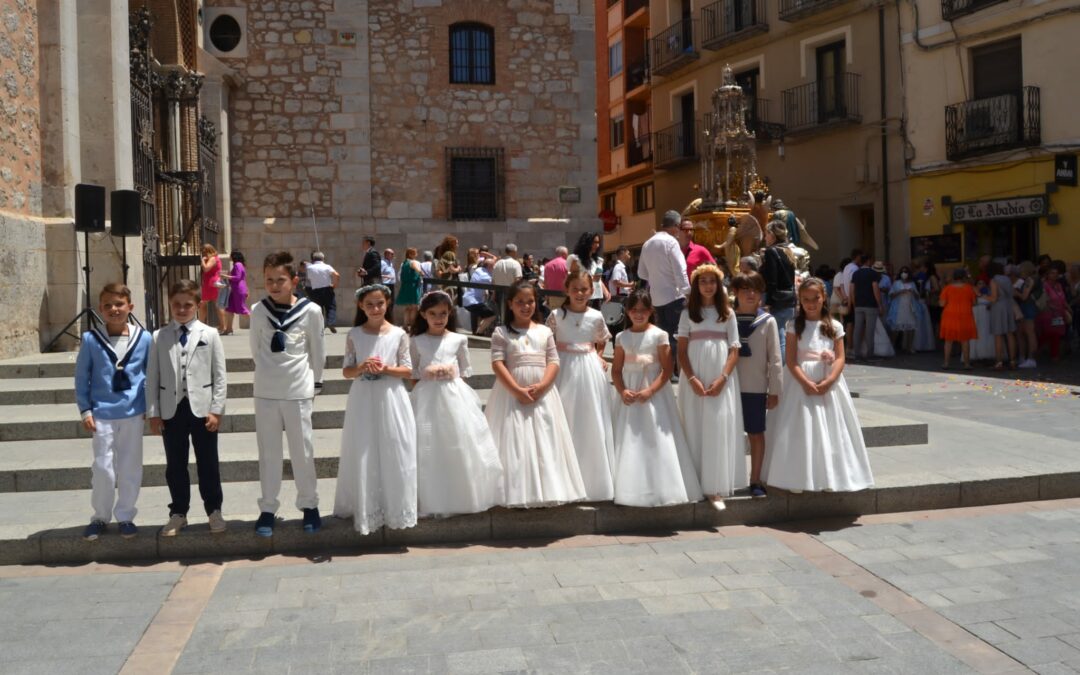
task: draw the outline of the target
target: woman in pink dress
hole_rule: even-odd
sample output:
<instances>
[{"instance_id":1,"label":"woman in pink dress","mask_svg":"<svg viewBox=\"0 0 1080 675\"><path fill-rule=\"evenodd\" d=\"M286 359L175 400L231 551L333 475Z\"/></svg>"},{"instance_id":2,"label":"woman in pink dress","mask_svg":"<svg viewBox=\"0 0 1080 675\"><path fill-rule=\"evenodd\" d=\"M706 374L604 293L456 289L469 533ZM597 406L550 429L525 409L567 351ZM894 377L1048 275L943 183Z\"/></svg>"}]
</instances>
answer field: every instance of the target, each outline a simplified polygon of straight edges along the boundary
<instances>
[{"instance_id":1,"label":"woman in pink dress","mask_svg":"<svg viewBox=\"0 0 1080 675\"><path fill-rule=\"evenodd\" d=\"M219 255L214 246L205 243L202 249L201 270L201 297L199 315L200 321L206 324L210 306L214 306L217 316L217 326L222 327L224 323L224 311L217 305L220 289L222 265Z\"/></svg>"}]
</instances>

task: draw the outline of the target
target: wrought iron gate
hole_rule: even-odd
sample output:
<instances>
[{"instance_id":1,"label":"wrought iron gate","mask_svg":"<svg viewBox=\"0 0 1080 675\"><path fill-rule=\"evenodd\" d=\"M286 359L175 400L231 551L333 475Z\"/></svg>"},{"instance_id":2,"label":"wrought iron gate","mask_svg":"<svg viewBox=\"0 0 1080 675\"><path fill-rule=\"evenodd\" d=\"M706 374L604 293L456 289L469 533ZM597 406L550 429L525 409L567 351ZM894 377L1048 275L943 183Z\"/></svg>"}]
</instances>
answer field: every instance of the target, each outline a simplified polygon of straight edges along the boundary
<instances>
[{"instance_id":1,"label":"wrought iron gate","mask_svg":"<svg viewBox=\"0 0 1080 675\"><path fill-rule=\"evenodd\" d=\"M131 14L129 26L130 55L131 116L134 187L141 195L142 256L144 272L145 294L144 302L146 327L152 331L159 326L163 313L160 268L158 258L159 249L155 209L155 176L154 125L152 99L152 77L150 39L152 21L149 9L143 7Z\"/></svg>"}]
</instances>

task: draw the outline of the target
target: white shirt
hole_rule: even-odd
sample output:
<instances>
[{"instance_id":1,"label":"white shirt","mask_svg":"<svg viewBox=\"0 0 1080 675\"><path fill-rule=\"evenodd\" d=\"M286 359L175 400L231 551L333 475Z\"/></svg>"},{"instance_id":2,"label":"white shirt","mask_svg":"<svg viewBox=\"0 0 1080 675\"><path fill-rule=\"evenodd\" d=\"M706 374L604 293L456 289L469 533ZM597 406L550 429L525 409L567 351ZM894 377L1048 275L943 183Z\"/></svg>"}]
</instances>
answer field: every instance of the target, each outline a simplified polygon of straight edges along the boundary
<instances>
[{"instance_id":1,"label":"white shirt","mask_svg":"<svg viewBox=\"0 0 1080 675\"><path fill-rule=\"evenodd\" d=\"M686 260L676 238L664 231L655 233L643 246L638 263L638 277L649 282L650 295L654 305L658 307L672 303L688 294L690 287L686 272Z\"/></svg>"},{"instance_id":2,"label":"white shirt","mask_svg":"<svg viewBox=\"0 0 1080 675\"><path fill-rule=\"evenodd\" d=\"M325 355L322 310L317 304L309 302L295 313L301 317L286 330L286 350L274 353L271 349L271 340L275 330L269 319L269 312L261 301L251 307L249 343L255 365L254 382L254 397L279 400L299 400L312 399L315 394L315 384L322 382Z\"/></svg>"},{"instance_id":3,"label":"white shirt","mask_svg":"<svg viewBox=\"0 0 1080 675\"><path fill-rule=\"evenodd\" d=\"M629 287L620 287L614 282L621 282L626 283L629 281L625 265L622 261L616 261L612 269L609 281L609 291L612 296L624 296L629 295L630 291Z\"/></svg>"},{"instance_id":4,"label":"white shirt","mask_svg":"<svg viewBox=\"0 0 1080 675\"><path fill-rule=\"evenodd\" d=\"M496 262L492 271L492 283L498 285L508 286L512 284L523 276L523 271L519 262L511 257L507 256Z\"/></svg>"},{"instance_id":5,"label":"white shirt","mask_svg":"<svg viewBox=\"0 0 1080 675\"><path fill-rule=\"evenodd\" d=\"M306 266L306 272L309 285L311 289L321 289L332 285L332 275L337 272L334 268L323 261L313 261Z\"/></svg>"},{"instance_id":6,"label":"white shirt","mask_svg":"<svg viewBox=\"0 0 1080 675\"><path fill-rule=\"evenodd\" d=\"M381 267L382 283L392 285L396 283L396 274L392 264L384 258L381 262Z\"/></svg>"},{"instance_id":7,"label":"white shirt","mask_svg":"<svg viewBox=\"0 0 1080 675\"><path fill-rule=\"evenodd\" d=\"M859 269L859 265L853 262L852 262L845 266L842 272L843 276L843 282L842 287L845 294L849 296L851 295L851 289L849 288L852 282L852 275ZM853 300L850 296L848 300L850 304L853 304Z\"/></svg>"}]
</instances>

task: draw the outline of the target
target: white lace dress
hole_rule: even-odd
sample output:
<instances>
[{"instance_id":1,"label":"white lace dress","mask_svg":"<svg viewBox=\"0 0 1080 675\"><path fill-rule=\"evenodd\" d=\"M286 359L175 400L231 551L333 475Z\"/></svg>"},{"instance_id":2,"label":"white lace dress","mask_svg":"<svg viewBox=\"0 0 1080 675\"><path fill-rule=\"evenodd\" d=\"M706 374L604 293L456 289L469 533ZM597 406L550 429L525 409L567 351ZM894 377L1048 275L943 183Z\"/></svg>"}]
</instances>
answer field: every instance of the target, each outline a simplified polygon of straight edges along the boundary
<instances>
[{"instance_id":1,"label":"white lace dress","mask_svg":"<svg viewBox=\"0 0 1080 675\"><path fill-rule=\"evenodd\" d=\"M403 379L387 375L375 376L363 375L353 380L347 400L333 514L342 518L353 518L355 531L367 534L383 526L397 529L415 526L417 518L416 428L412 405ZM393 326L385 334L373 335L360 326L350 330L346 340L345 367L354 366L377 354L386 365L412 368L407 335L401 328Z\"/></svg>"},{"instance_id":2,"label":"white lace dress","mask_svg":"<svg viewBox=\"0 0 1080 675\"><path fill-rule=\"evenodd\" d=\"M686 434L688 445L703 492L708 495L731 496L735 490L748 486L744 432L738 371L733 371L720 394L714 397L696 395L687 377L681 377L678 386L678 405ZM706 389L721 375L731 349L740 349L738 326L734 311L730 311L726 320L719 322L716 307L705 307L702 312L702 322L691 321L688 311L684 310L679 321L678 338L688 338L689 359L694 373Z\"/></svg>"},{"instance_id":3,"label":"white lace dress","mask_svg":"<svg viewBox=\"0 0 1080 675\"><path fill-rule=\"evenodd\" d=\"M842 374L824 395L808 395L789 372L785 377L778 407L770 413L766 435L767 451L761 478L769 485L780 488L813 491L855 491L873 487L873 476L855 407L845 380ZM828 375L834 358L835 342L820 333L820 321L808 321L798 343L798 363L810 381L819 382ZM837 342L844 337L843 327L838 321L832 320ZM794 320L786 328L788 333L794 333Z\"/></svg>"},{"instance_id":4,"label":"white lace dress","mask_svg":"<svg viewBox=\"0 0 1080 675\"><path fill-rule=\"evenodd\" d=\"M517 507L545 506L584 500L586 495L573 443L557 387L552 387L539 400L527 405L520 403L497 378L491 393L485 413L499 452L504 471L506 505ZM541 382L548 363L560 363L551 329L541 324L533 324L527 331L515 332L507 326L498 327L492 337L491 356L493 362L502 361L515 381L522 387Z\"/></svg>"},{"instance_id":5,"label":"white lace dress","mask_svg":"<svg viewBox=\"0 0 1080 675\"><path fill-rule=\"evenodd\" d=\"M602 314L596 309L588 308L584 313L556 310L549 315L548 326L554 331L560 363L560 368L556 384L574 444L587 499L591 501L607 501L613 499L614 440L611 423L611 386L594 345L608 340L610 336Z\"/></svg>"},{"instance_id":6,"label":"white lace dress","mask_svg":"<svg viewBox=\"0 0 1080 675\"><path fill-rule=\"evenodd\" d=\"M440 336L425 334L410 338L410 348L414 379L418 381L411 394L417 429L418 508L421 515L445 515L481 512L504 502L503 469L479 397L463 379L472 375L466 335L447 332Z\"/></svg>"},{"instance_id":7,"label":"white lace dress","mask_svg":"<svg viewBox=\"0 0 1080 675\"><path fill-rule=\"evenodd\" d=\"M699 501L703 496L685 436L671 386L665 383L660 390L646 401L626 405L617 392L613 392L613 425L615 437L615 503L630 506L654 507ZM658 355L659 346L668 344L668 333L655 326L650 326L643 332L625 330L616 337L616 345L624 351L622 375L624 387L635 391L643 389L656 379L661 370Z\"/></svg>"}]
</instances>

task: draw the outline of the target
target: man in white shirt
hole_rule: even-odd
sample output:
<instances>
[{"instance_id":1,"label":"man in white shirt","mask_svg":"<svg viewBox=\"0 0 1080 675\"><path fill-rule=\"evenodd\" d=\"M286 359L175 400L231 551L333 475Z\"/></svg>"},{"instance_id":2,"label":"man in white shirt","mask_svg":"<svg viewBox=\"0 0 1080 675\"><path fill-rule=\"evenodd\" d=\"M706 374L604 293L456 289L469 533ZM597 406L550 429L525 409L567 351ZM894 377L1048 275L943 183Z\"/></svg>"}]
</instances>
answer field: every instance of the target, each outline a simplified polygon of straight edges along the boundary
<instances>
[{"instance_id":1,"label":"man in white shirt","mask_svg":"<svg viewBox=\"0 0 1080 675\"><path fill-rule=\"evenodd\" d=\"M396 272L393 265L394 261L395 253L392 249L388 248L383 251L383 258L381 262L381 271L382 283L389 288L391 295L391 303L393 303L395 293L396 279Z\"/></svg>"},{"instance_id":2,"label":"man in white shirt","mask_svg":"<svg viewBox=\"0 0 1080 675\"><path fill-rule=\"evenodd\" d=\"M690 287L686 271L686 261L676 235L683 217L678 211L670 210L664 214L660 228L643 246L638 260L638 277L648 282L650 294L659 327L668 332L673 356L677 349L676 337L680 315L685 306Z\"/></svg>"},{"instance_id":3,"label":"man in white shirt","mask_svg":"<svg viewBox=\"0 0 1080 675\"><path fill-rule=\"evenodd\" d=\"M325 254L320 251L312 252L312 262L306 266L306 272L308 283L310 287L310 298L323 310L324 318L326 325L332 333L336 333L336 306L335 289L339 282L340 276L336 270L325 262Z\"/></svg>"},{"instance_id":4,"label":"man in white shirt","mask_svg":"<svg viewBox=\"0 0 1080 675\"><path fill-rule=\"evenodd\" d=\"M631 258L629 249L625 246L619 246L615 255L615 262L612 268L609 281L609 291L612 298L621 300L627 297L636 284L629 281L626 269L626 265Z\"/></svg>"},{"instance_id":5,"label":"man in white shirt","mask_svg":"<svg viewBox=\"0 0 1080 675\"><path fill-rule=\"evenodd\" d=\"M523 277L523 270L521 265L517 259L517 246L511 243L506 245L504 249L505 257L496 262L492 271L492 284L504 286L509 286Z\"/></svg>"}]
</instances>

